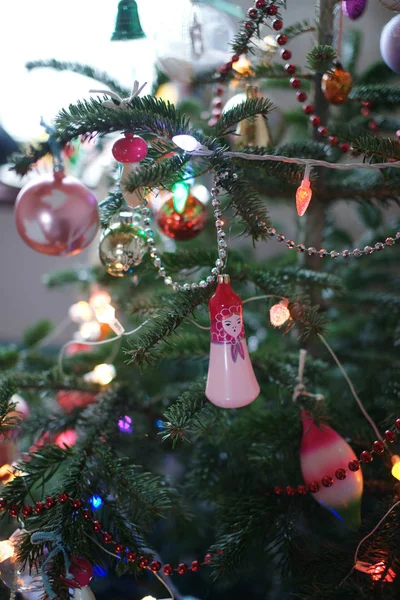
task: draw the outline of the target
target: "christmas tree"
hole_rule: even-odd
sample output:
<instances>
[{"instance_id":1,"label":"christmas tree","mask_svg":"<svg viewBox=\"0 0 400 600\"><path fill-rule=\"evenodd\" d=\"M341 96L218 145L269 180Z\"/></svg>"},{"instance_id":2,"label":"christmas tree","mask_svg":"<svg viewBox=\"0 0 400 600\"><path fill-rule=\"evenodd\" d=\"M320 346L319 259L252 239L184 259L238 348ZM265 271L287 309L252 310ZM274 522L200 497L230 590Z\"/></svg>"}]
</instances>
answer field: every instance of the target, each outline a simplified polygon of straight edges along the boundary
<instances>
[{"instance_id":1,"label":"christmas tree","mask_svg":"<svg viewBox=\"0 0 400 600\"><path fill-rule=\"evenodd\" d=\"M109 76L83 65L52 61L28 66L73 70L91 76L110 89L62 110L49 130L49 139L14 157L14 170L24 176L48 153L54 158L54 174L31 181L21 192L16 205L17 230L29 246L48 255L76 254L91 242L101 224L100 265L48 274L47 287L76 286L83 299L69 311L82 336L53 353L45 347L52 328L45 319L27 331L20 347L1 347L2 376L0 398L2 464L0 568L4 598L29 593L26 597L100 599L184 598L215 599L311 599L398 598L400 593L399 440L399 301L396 295L399 228L395 210L388 216L384 209L398 198L400 188L398 128L398 17L394 17L381 36L382 60L361 73L358 62L363 36L357 30L341 42L341 20L358 18L366 8L364 0L323 0L317 7L317 17L285 28L285 0L255 0L232 43L230 58L222 66L204 58L208 20L202 21L201 11L218 9L194 1L195 16L190 25L191 59L179 54L161 62L160 79L190 76L192 89L214 91L211 110L187 99L181 109L150 94L137 81L131 94ZM117 133L112 150L120 181L98 208L92 192L64 172L62 155L75 140L100 139ZM295 107L284 115L285 141L271 132L270 118L275 108L267 93L275 86L293 89ZM268 205L287 202L299 214L297 240L290 239L269 220ZM364 231L350 233L336 224L330 209L341 200L356 205ZM127 37L130 29L142 38L135 1L122 0L117 23ZM240 234L259 244L286 246L279 257L257 262L251 246L234 243ZM289 42L301 34L315 36L306 66L294 64ZM206 175L212 199L206 207L195 195L194 182ZM246 98L221 110L232 84L246 89Z\"/></svg>"}]
</instances>

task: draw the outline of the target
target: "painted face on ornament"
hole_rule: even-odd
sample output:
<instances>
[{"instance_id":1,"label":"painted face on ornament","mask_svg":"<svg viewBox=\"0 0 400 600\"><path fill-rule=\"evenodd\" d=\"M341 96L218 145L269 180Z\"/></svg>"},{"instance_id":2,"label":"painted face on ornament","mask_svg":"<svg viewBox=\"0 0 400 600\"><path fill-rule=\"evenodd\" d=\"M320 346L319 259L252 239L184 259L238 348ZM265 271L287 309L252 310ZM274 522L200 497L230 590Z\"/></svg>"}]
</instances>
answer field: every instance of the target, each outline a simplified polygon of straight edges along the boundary
<instances>
[{"instance_id":1,"label":"painted face on ornament","mask_svg":"<svg viewBox=\"0 0 400 600\"><path fill-rule=\"evenodd\" d=\"M222 325L225 332L235 339L239 336L242 330L242 316L238 314L234 314L229 317L222 320Z\"/></svg>"}]
</instances>

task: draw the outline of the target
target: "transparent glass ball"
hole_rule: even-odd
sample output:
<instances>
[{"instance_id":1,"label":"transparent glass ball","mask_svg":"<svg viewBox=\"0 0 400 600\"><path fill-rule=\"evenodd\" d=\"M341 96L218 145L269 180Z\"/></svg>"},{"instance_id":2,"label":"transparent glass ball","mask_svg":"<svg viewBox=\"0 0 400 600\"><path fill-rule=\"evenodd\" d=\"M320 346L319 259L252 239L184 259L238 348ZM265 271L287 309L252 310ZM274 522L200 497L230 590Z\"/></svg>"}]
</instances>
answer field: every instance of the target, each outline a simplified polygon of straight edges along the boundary
<instances>
[{"instance_id":1,"label":"transparent glass ball","mask_svg":"<svg viewBox=\"0 0 400 600\"><path fill-rule=\"evenodd\" d=\"M212 71L226 63L231 54L230 44L236 33L236 26L229 15L205 3L194 0L174 0L173 7L169 4L167 9L161 13L162 21L159 32L156 37L156 54L158 67L172 80L186 82L191 80L193 76Z\"/></svg>"},{"instance_id":2,"label":"transparent glass ball","mask_svg":"<svg viewBox=\"0 0 400 600\"><path fill-rule=\"evenodd\" d=\"M146 234L138 225L133 222L133 216L131 212L126 212L119 215L116 221L107 228L102 235L99 246L99 253L100 259L109 274L117 277L121 277L133 274L136 266L141 263L147 247L146 242Z\"/></svg>"}]
</instances>

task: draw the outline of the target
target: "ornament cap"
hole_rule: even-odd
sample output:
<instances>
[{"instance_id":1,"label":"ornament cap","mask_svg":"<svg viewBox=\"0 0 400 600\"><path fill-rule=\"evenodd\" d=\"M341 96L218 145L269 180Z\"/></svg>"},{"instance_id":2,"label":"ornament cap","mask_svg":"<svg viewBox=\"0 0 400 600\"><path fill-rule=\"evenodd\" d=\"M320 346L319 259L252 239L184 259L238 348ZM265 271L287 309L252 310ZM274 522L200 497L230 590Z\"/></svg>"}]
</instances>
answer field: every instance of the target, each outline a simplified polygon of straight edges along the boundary
<instances>
[{"instance_id":1,"label":"ornament cap","mask_svg":"<svg viewBox=\"0 0 400 600\"><path fill-rule=\"evenodd\" d=\"M138 11L137 2L134 0L121 0L118 5L118 12L114 31L111 38L111 41L123 41L140 39L146 37L141 25Z\"/></svg>"},{"instance_id":2,"label":"ornament cap","mask_svg":"<svg viewBox=\"0 0 400 600\"><path fill-rule=\"evenodd\" d=\"M230 282L230 276L227 274L220 274L222 275L218 275L218 283L222 283L229 284Z\"/></svg>"}]
</instances>

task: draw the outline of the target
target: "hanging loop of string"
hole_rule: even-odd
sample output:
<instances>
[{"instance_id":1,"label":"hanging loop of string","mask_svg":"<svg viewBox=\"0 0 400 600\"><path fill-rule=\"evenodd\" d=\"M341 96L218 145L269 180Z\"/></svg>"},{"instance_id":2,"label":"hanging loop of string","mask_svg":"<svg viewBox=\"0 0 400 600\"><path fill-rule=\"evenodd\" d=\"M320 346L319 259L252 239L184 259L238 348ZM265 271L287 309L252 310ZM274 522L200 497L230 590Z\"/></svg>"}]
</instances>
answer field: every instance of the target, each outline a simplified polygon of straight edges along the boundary
<instances>
[{"instance_id":1,"label":"hanging loop of string","mask_svg":"<svg viewBox=\"0 0 400 600\"><path fill-rule=\"evenodd\" d=\"M57 140L57 131L55 127L46 123L41 116L40 125L44 128L46 132L49 136L48 142L50 149L52 157L53 163L53 168L55 172L63 171L64 167L60 144Z\"/></svg>"}]
</instances>

